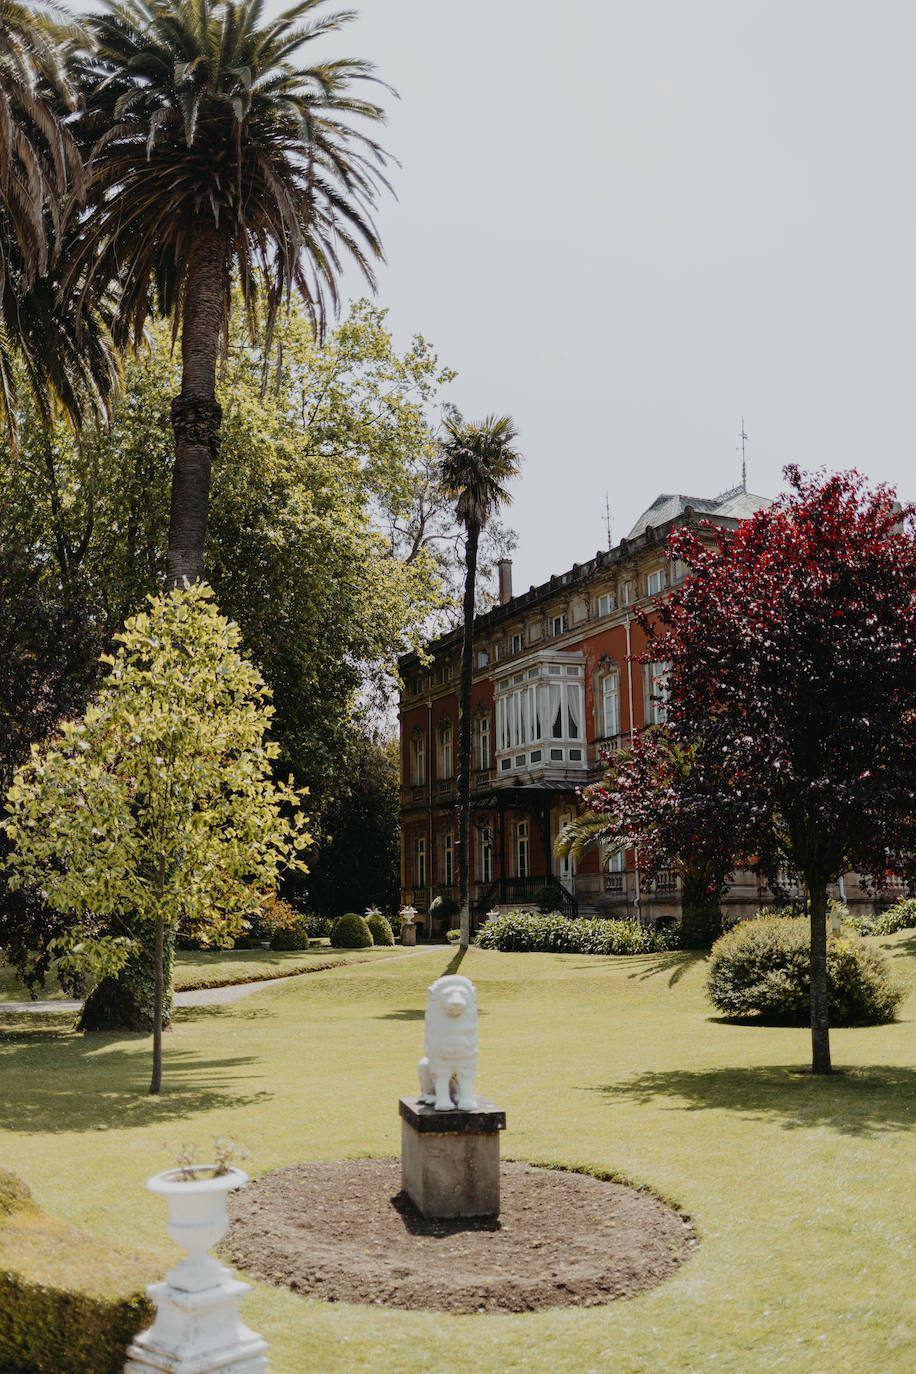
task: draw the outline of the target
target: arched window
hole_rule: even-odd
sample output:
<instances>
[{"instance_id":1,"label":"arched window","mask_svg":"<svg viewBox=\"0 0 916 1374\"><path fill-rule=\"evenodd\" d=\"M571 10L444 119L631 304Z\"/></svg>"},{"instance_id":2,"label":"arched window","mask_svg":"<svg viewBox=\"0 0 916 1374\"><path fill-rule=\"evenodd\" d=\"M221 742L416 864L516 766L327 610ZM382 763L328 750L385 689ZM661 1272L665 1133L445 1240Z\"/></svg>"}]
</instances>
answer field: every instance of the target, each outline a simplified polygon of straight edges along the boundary
<instances>
[{"instance_id":1,"label":"arched window","mask_svg":"<svg viewBox=\"0 0 916 1374\"><path fill-rule=\"evenodd\" d=\"M427 885L427 844L425 836L418 836L415 841L415 887L422 888Z\"/></svg>"}]
</instances>

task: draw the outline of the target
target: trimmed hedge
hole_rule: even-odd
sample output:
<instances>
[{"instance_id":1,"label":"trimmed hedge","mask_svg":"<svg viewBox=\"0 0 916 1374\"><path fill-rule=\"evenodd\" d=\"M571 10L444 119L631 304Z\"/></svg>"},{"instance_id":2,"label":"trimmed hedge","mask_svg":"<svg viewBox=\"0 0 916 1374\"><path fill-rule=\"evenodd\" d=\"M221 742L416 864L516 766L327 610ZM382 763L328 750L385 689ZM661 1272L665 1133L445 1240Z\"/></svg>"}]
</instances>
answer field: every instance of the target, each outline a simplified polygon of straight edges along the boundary
<instances>
[{"instance_id":1,"label":"trimmed hedge","mask_svg":"<svg viewBox=\"0 0 916 1374\"><path fill-rule=\"evenodd\" d=\"M357 913L345 913L334 925L331 932L331 947L355 949L371 947L373 943L373 938L365 918Z\"/></svg>"},{"instance_id":2,"label":"trimmed hedge","mask_svg":"<svg viewBox=\"0 0 916 1374\"><path fill-rule=\"evenodd\" d=\"M633 919L601 918L568 918L556 913L539 913L519 910L488 918L477 934L476 942L479 947L509 952L542 952L619 955L652 953L680 948L677 930L668 927L658 930L643 926Z\"/></svg>"},{"instance_id":3,"label":"trimmed hedge","mask_svg":"<svg viewBox=\"0 0 916 1374\"><path fill-rule=\"evenodd\" d=\"M0 1169L0 1369L6 1374L121 1374L130 1340L153 1321L154 1308L143 1292L146 1285L162 1276L157 1267L138 1254L107 1246L43 1213L34 1203L26 1186L14 1176Z\"/></svg>"},{"instance_id":4,"label":"trimmed hedge","mask_svg":"<svg viewBox=\"0 0 916 1374\"><path fill-rule=\"evenodd\" d=\"M394 934L390 922L381 912L375 912L366 917L366 922L375 946L394 946Z\"/></svg>"},{"instance_id":5,"label":"trimmed hedge","mask_svg":"<svg viewBox=\"0 0 916 1374\"><path fill-rule=\"evenodd\" d=\"M763 1024L808 1025L810 1018L810 929L808 919L768 915L739 923L713 945L706 991L713 1005L727 1016L740 1019L755 1018ZM851 935L827 940L828 1015L832 1026L879 1024L893 1020L905 990L895 982L883 952Z\"/></svg>"}]
</instances>

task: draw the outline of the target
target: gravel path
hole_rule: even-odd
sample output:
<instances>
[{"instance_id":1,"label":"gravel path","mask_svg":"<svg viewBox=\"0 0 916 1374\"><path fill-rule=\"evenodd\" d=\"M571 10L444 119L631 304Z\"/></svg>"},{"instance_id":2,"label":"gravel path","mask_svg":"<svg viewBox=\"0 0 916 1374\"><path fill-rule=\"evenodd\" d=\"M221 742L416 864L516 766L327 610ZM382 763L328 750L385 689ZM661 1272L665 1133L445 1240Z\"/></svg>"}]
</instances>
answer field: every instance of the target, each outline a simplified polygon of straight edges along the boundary
<instances>
[{"instance_id":1,"label":"gravel path","mask_svg":"<svg viewBox=\"0 0 916 1374\"><path fill-rule=\"evenodd\" d=\"M286 975L280 977L205 989L200 989L176 992L172 998L176 1007L189 1007L230 1003L241 999L263 988L279 983L312 976L312 970L301 973ZM82 1006L81 1000L60 999L56 1000L9 1002L0 1002L0 1014L63 1012L78 1012ZM435 948L449 948L449 946L423 945L404 953L388 956L379 960L354 962L381 963L399 959L411 958ZM343 963L338 967L354 967L352 963Z\"/></svg>"}]
</instances>

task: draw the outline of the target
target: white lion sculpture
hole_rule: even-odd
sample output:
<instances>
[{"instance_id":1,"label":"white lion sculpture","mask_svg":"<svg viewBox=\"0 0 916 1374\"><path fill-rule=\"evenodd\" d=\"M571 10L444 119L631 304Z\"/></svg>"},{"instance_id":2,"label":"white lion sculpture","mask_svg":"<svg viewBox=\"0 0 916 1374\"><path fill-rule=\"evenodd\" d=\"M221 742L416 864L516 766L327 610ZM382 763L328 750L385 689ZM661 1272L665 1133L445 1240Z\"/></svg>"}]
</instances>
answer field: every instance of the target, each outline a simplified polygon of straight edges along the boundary
<instances>
[{"instance_id":1,"label":"white lion sculpture","mask_svg":"<svg viewBox=\"0 0 916 1374\"><path fill-rule=\"evenodd\" d=\"M437 1110L472 1110L475 1105L473 1086L478 1050L478 1018L475 987L466 976L456 974L442 976L428 988L428 1000L425 1018L425 1057L419 1061L420 1101L434 1105Z\"/></svg>"}]
</instances>

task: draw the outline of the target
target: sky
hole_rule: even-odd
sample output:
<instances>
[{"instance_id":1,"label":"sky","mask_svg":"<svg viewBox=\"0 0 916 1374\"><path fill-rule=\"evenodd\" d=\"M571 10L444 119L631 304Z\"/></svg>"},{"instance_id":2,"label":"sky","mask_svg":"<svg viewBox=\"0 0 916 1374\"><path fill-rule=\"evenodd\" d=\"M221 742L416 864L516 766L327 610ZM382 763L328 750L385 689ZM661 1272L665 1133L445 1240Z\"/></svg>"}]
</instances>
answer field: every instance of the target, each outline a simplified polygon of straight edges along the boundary
<instances>
[{"instance_id":1,"label":"sky","mask_svg":"<svg viewBox=\"0 0 916 1374\"><path fill-rule=\"evenodd\" d=\"M358 19L332 41L338 53L370 59L398 93L382 140L399 162L377 217L388 259L380 271L378 296L400 345L420 331L459 375L447 393L469 419L511 413L525 458L508 518L520 537L513 564L516 593L607 548L606 498L615 544L660 491L711 497L741 480L739 433L744 419L749 491L775 497L785 464L858 470L915 498L916 186L914 175L916 8L905 0L570 0L548 7L521 0L363 0ZM360 295L359 281L347 275L344 292Z\"/></svg>"}]
</instances>

